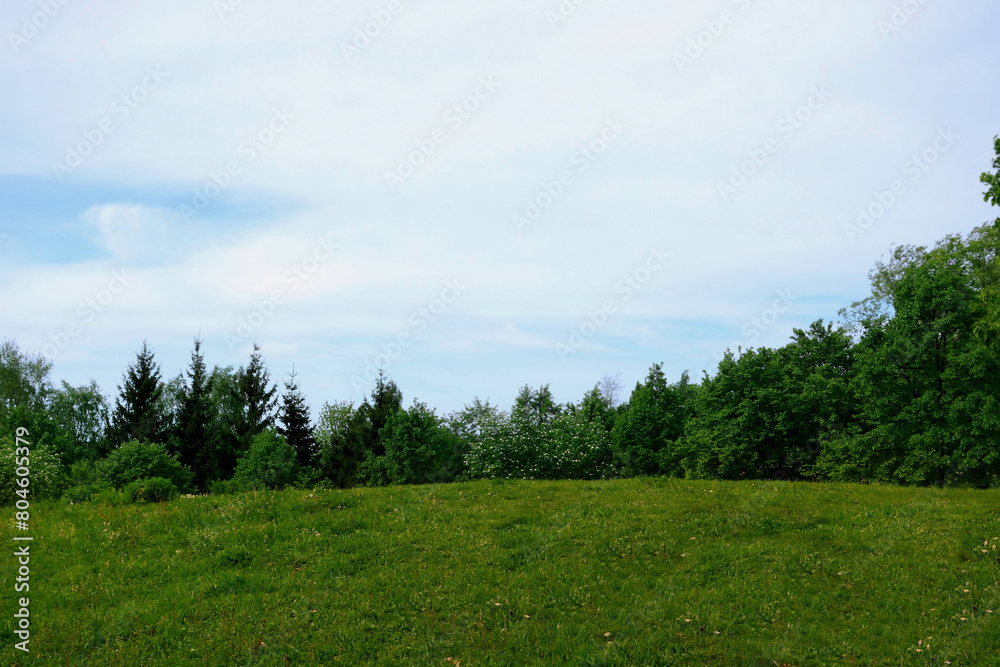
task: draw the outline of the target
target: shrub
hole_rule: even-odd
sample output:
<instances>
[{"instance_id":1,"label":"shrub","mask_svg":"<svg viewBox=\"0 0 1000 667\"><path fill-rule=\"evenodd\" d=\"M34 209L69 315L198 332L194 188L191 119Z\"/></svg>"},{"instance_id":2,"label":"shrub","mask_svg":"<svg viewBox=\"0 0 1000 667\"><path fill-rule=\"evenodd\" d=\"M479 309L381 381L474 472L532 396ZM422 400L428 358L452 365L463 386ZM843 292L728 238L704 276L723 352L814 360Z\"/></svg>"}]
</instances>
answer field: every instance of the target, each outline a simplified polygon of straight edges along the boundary
<instances>
[{"instance_id":1,"label":"shrub","mask_svg":"<svg viewBox=\"0 0 1000 667\"><path fill-rule=\"evenodd\" d=\"M21 488L16 482L16 470L21 466L29 468L29 496L36 499L58 498L67 485L65 471L56 452L46 445L28 444L29 456L16 456L15 440L7 436L0 440L0 502L8 504L20 498L14 494L16 490Z\"/></svg>"},{"instance_id":2,"label":"shrub","mask_svg":"<svg viewBox=\"0 0 1000 667\"><path fill-rule=\"evenodd\" d=\"M178 494L178 489L170 480L159 477L134 481L124 487L123 492L130 502L134 503L141 502L160 502L174 499Z\"/></svg>"},{"instance_id":3,"label":"shrub","mask_svg":"<svg viewBox=\"0 0 1000 667\"><path fill-rule=\"evenodd\" d=\"M157 477L168 479L178 490L187 490L193 478L192 473L181 465L177 459L169 455L163 445L137 441L131 441L114 450L107 458L97 464L101 479L105 480L117 490L132 482Z\"/></svg>"},{"instance_id":4,"label":"shrub","mask_svg":"<svg viewBox=\"0 0 1000 667\"><path fill-rule=\"evenodd\" d=\"M459 438L443 426L442 421L425 404L416 402L409 410L402 410L394 414L379 435L386 446L385 467L390 484L442 483L452 481L462 468Z\"/></svg>"},{"instance_id":5,"label":"shrub","mask_svg":"<svg viewBox=\"0 0 1000 667\"><path fill-rule=\"evenodd\" d=\"M476 478L551 479L594 479L611 475L613 457L607 432L598 422L590 422L581 414L562 414L543 422L538 421L522 410L516 409L509 415L502 413L485 424L481 441L471 443L466 462L470 476Z\"/></svg>"},{"instance_id":6,"label":"shrub","mask_svg":"<svg viewBox=\"0 0 1000 667\"><path fill-rule=\"evenodd\" d=\"M358 479L363 482L366 486L372 487L387 486L390 482L387 464L385 456L377 456L371 452L368 452L358 469Z\"/></svg>"},{"instance_id":7,"label":"shrub","mask_svg":"<svg viewBox=\"0 0 1000 667\"><path fill-rule=\"evenodd\" d=\"M90 501L94 503L115 507L126 505L130 503L128 496L124 492L108 486L108 487L96 492L91 496Z\"/></svg>"},{"instance_id":8,"label":"shrub","mask_svg":"<svg viewBox=\"0 0 1000 667\"><path fill-rule=\"evenodd\" d=\"M294 449L285 438L272 429L268 429L259 434L253 439L249 451L239 460L234 478L249 490L264 489L280 489L294 484L299 474L300 466Z\"/></svg>"},{"instance_id":9,"label":"shrub","mask_svg":"<svg viewBox=\"0 0 1000 667\"><path fill-rule=\"evenodd\" d=\"M113 489L110 484L104 481L99 481L90 483L76 485L66 490L63 495L63 499L67 500L73 503L79 503L89 500L95 495L107 489Z\"/></svg>"},{"instance_id":10,"label":"shrub","mask_svg":"<svg viewBox=\"0 0 1000 667\"><path fill-rule=\"evenodd\" d=\"M246 485L242 480L233 479L229 480L215 480L210 483L210 493L213 495L224 495L244 492L248 490Z\"/></svg>"}]
</instances>

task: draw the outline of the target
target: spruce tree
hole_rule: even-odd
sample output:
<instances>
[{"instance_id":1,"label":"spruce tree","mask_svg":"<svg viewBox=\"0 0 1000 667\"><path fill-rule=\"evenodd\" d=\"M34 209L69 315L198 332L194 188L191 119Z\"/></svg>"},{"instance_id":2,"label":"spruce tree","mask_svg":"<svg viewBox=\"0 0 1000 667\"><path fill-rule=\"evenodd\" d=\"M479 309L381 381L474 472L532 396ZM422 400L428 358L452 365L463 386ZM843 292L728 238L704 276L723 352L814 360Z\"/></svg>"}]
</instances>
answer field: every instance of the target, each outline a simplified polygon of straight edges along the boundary
<instances>
[{"instance_id":1,"label":"spruce tree","mask_svg":"<svg viewBox=\"0 0 1000 667\"><path fill-rule=\"evenodd\" d=\"M200 351L202 340L196 337L189 368L180 399L180 404L171 448L182 464L194 471L196 484L201 488L206 488L209 481L218 478L220 471L216 444L217 440L212 425L214 414L212 402L213 379L207 372L203 356Z\"/></svg>"},{"instance_id":2,"label":"spruce tree","mask_svg":"<svg viewBox=\"0 0 1000 667\"><path fill-rule=\"evenodd\" d=\"M316 443L313 436L307 404L295 380L296 374L293 368L288 380L284 382L284 392L278 418L280 425L277 430L295 450L299 464L304 467L312 464L316 448Z\"/></svg>"},{"instance_id":3,"label":"spruce tree","mask_svg":"<svg viewBox=\"0 0 1000 667\"><path fill-rule=\"evenodd\" d=\"M254 437L268 428L274 426L277 400L277 385L268 386L270 381L269 373L263 362L259 344L255 343L251 354L249 366L238 369L236 381L237 396L240 406L235 420L234 429L242 452L248 451Z\"/></svg>"},{"instance_id":4,"label":"spruce tree","mask_svg":"<svg viewBox=\"0 0 1000 667\"><path fill-rule=\"evenodd\" d=\"M118 387L118 396L108 432L112 447L134 440L164 444L166 439L165 424L162 402L164 391L160 368L154 361L154 355L145 340L135 363L130 364L123 377L123 384Z\"/></svg>"},{"instance_id":5,"label":"spruce tree","mask_svg":"<svg viewBox=\"0 0 1000 667\"><path fill-rule=\"evenodd\" d=\"M372 391L372 403L364 401L358 412L365 418L366 426L363 436L364 447L365 451L370 452L376 457L381 457L385 455L385 447L380 433L392 416L402 409L402 394L396 383L385 376L381 368L376 383Z\"/></svg>"}]
</instances>

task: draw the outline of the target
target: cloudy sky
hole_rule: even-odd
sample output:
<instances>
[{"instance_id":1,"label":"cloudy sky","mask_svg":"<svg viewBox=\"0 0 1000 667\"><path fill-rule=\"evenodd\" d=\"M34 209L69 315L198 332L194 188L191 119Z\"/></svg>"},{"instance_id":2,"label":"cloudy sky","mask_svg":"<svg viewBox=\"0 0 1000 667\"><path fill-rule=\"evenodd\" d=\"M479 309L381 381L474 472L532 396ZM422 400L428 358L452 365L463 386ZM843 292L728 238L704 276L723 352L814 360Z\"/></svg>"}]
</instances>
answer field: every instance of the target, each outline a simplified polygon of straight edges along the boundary
<instances>
[{"instance_id":1,"label":"cloudy sky","mask_svg":"<svg viewBox=\"0 0 1000 667\"><path fill-rule=\"evenodd\" d=\"M653 362L663 362L669 378L712 372L726 347L782 344L799 328L867 295L867 270L895 244L929 244L997 217L983 201L979 174L990 167L993 136L1000 132L999 13L994 1L680 2L573 0L441 1L177 0L167 3L78 0L7 0L0 11L0 334L54 360L53 376L79 385L94 377L109 394L146 338L169 378L181 372L200 333L209 366L244 364L253 341L260 343L275 379L295 367L311 404L363 397L380 362L405 392L447 413L478 395L509 406L519 386L549 383L558 401L577 400L607 372L631 388Z\"/></svg>"}]
</instances>

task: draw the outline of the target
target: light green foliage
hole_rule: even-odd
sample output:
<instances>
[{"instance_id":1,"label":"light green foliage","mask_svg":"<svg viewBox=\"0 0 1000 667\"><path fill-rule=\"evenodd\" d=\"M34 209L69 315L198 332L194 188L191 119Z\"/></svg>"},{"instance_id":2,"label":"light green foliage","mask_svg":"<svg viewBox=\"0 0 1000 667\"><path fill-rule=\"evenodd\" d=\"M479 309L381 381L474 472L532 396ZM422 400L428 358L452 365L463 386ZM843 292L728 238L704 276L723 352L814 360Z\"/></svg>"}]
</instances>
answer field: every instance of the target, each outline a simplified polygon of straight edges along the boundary
<instances>
[{"instance_id":1,"label":"light green foliage","mask_svg":"<svg viewBox=\"0 0 1000 667\"><path fill-rule=\"evenodd\" d=\"M16 407L21 406L33 411L42 410L52 390L49 374L53 365L41 355L22 352L15 341L6 338L0 345L0 418L4 417L6 413Z\"/></svg>"},{"instance_id":2,"label":"light green foliage","mask_svg":"<svg viewBox=\"0 0 1000 667\"><path fill-rule=\"evenodd\" d=\"M238 462L234 479L239 484L250 490L271 489L280 489L294 484L300 472L300 468L295 451L283 436L279 434L272 428L268 428L254 437L249 450Z\"/></svg>"},{"instance_id":3,"label":"light green foliage","mask_svg":"<svg viewBox=\"0 0 1000 667\"><path fill-rule=\"evenodd\" d=\"M25 457L16 455L16 439L8 435L0 434L0 503L9 504L20 498L14 492L21 487L16 482L17 478L16 471L21 466L29 469L29 498L45 499L58 497L66 487L66 475L57 453L49 447L32 443L28 444L29 454Z\"/></svg>"},{"instance_id":4,"label":"light green foliage","mask_svg":"<svg viewBox=\"0 0 1000 667\"><path fill-rule=\"evenodd\" d=\"M148 478L150 479L137 480L126 485L122 490L126 497L133 503L148 502L165 502L178 496L178 489L170 480L160 477Z\"/></svg>"},{"instance_id":5,"label":"light green foliage","mask_svg":"<svg viewBox=\"0 0 1000 667\"><path fill-rule=\"evenodd\" d=\"M549 479L593 479L612 475L612 455L607 431L598 423L589 421L580 413L557 415L539 423L538 412L516 408L510 413L500 413L484 422L481 440L472 443L466 460L469 476L475 478Z\"/></svg>"},{"instance_id":6,"label":"light green foliage","mask_svg":"<svg viewBox=\"0 0 1000 667\"><path fill-rule=\"evenodd\" d=\"M100 478L118 489L134 481L157 477L168 478L179 490L187 490L193 480L193 474L181 465L177 459L169 455L165 447L160 444L135 441L130 441L115 450L105 459L98 463L97 468Z\"/></svg>"},{"instance_id":7,"label":"light green foliage","mask_svg":"<svg viewBox=\"0 0 1000 667\"><path fill-rule=\"evenodd\" d=\"M355 484L358 477L358 467L364 459L363 445L357 425L361 419L352 403L345 401L325 404L320 412L315 432L315 437L318 448L318 465L324 476L337 486L343 488Z\"/></svg>"},{"instance_id":8,"label":"light green foliage","mask_svg":"<svg viewBox=\"0 0 1000 667\"><path fill-rule=\"evenodd\" d=\"M995 138L994 146L997 157L993 162L992 167L996 169L996 173L992 174L985 172L981 175L981 182L990 187L984 194L984 201L996 206L1000 206L1000 135Z\"/></svg>"},{"instance_id":9,"label":"light green foliage","mask_svg":"<svg viewBox=\"0 0 1000 667\"><path fill-rule=\"evenodd\" d=\"M83 459L94 460L107 454L104 428L109 418L109 404L107 399L101 392L96 382L92 380L89 385L74 387L65 381L61 382L61 388L52 392L49 400L48 413L52 419L66 433L72 437L73 447L64 453L64 461L69 465Z\"/></svg>"}]
</instances>

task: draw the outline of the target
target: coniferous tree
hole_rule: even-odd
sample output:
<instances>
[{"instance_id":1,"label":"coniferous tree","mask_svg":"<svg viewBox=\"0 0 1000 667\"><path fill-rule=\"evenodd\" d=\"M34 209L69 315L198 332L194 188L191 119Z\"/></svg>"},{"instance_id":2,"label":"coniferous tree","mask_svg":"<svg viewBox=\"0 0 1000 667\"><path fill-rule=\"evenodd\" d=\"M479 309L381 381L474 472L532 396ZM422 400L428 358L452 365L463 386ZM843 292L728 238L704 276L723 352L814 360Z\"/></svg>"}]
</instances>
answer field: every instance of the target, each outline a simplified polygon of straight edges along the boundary
<instances>
[{"instance_id":1,"label":"coniferous tree","mask_svg":"<svg viewBox=\"0 0 1000 667\"><path fill-rule=\"evenodd\" d=\"M366 435L366 448L376 457L385 456L385 447L381 435L381 431L393 416L402 409L402 393L394 381L386 378L381 369L372 393L372 402L369 406L366 402L362 407L368 406L367 414L368 428Z\"/></svg>"},{"instance_id":2,"label":"coniferous tree","mask_svg":"<svg viewBox=\"0 0 1000 667\"><path fill-rule=\"evenodd\" d=\"M286 438L288 444L294 448L299 464L304 467L312 464L316 449L316 444L311 427L308 406L295 380L296 374L293 369L288 380L284 382L285 391L282 397L282 404L279 410L278 420L280 425L277 429L278 433Z\"/></svg>"},{"instance_id":3,"label":"coniferous tree","mask_svg":"<svg viewBox=\"0 0 1000 667\"><path fill-rule=\"evenodd\" d=\"M172 453L178 457L179 461L194 472L196 484L201 488L205 488L210 480L218 478L220 470L216 435L213 428L213 420L214 414L212 402L213 378L207 372L203 356L200 350L202 339L195 338L190 367L180 397L180 404L176 419L171 446Z\"/></svg>"},{"instance_id":4,"label":"coniferous tree","mask_svg":"<svg viewBox=\"0 0 1000 667\"><path fill-rule=\"evenodd\" d=\"M132 440L159 443L164 443L166 436L162 401L164 392L160 367L154 362L154 355L145 340L135 363L130 365L123 377L123 384L118 387L119 393L108 430L111 447L115 447Z\"/></svg>"},{"instance_id":5,"label":"coniferous tree","mask_svg":"<svg viewBox=\"0 0 1000 667\"><path fill-rule=\"evenodd\" d=\"M269 385L270 379L269 372L263 362L259 344L255 343L248 367L240 367L236 377L236 389L239 402L239 410L235 416L234 430L242 453L248 450L254 438L266 429L274 426L277 400L277 385Z\"/></svg>"}]
</instances>

